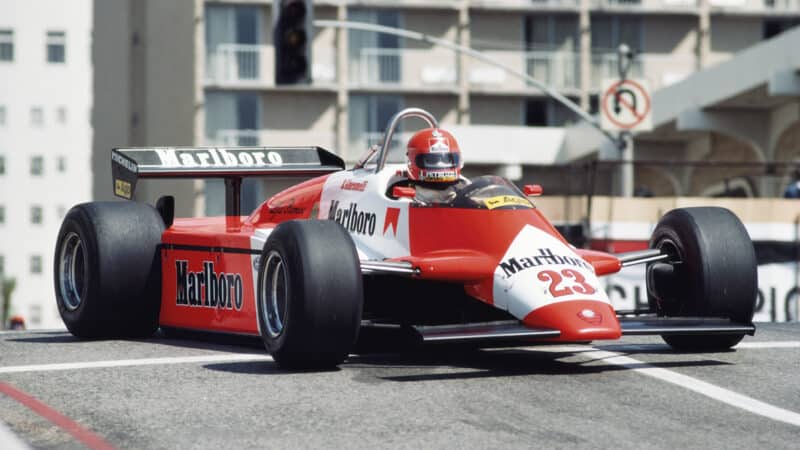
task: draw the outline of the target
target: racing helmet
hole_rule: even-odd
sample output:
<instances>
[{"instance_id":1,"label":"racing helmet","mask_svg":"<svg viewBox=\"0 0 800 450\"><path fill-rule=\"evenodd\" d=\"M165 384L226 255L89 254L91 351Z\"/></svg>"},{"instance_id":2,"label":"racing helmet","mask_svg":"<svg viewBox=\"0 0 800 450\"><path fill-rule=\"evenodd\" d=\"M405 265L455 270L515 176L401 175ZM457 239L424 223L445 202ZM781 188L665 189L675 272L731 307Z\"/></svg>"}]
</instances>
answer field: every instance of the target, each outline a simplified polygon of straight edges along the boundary
<instances>
[{"instance_id":1,"label":"racing helmet","mask_svg":"<svg viewBox=\"0 0 800 450\"><path fill-rule=\"evenodd\" d=\"M453 183L458 181L463 163L460 150L454 137L447 131L436 128L426 128L415 133L408 142L407 151L408 177L412 180L431 183Z\"/></svg>"}]
</instances>

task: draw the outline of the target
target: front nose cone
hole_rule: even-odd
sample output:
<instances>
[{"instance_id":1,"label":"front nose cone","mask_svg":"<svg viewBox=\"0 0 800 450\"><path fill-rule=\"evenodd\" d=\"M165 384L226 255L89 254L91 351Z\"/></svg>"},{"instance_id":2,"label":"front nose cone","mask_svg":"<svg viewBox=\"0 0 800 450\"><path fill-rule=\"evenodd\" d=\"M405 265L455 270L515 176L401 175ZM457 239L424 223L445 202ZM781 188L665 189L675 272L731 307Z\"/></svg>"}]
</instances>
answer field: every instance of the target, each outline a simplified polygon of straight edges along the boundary
<instances>
[{"instance_id":1,"label":"front nose cone","mask_svg":"<svg viewBox=\"0 0 800 450\"><path fill-rule=\"evenodd\" d=\"M561 330L560 341L618 339L621 335L621 329L614 310L612 306L604 302L596 301L575 300L552 303L536 309L530 313L523 319L523 323L528 326L538 328L548 328Z\"/></svg>"}]
</instances>

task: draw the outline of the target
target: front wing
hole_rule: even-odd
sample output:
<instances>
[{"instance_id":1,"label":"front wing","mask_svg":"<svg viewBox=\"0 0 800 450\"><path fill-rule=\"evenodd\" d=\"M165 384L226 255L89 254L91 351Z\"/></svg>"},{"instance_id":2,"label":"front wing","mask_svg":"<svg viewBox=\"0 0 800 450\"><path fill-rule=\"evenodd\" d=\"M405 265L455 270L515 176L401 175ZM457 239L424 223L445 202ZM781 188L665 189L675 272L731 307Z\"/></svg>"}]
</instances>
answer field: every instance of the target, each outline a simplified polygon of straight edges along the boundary
<instances>
[{"instance_id":1,"label":"front wing","mask_svg":"<svg viewBox=\"0 0 800 450\"><path fill-rule=\"evenodd\" d=\"M517 321L506 321L502 322L477 323L435 326L419 326L413 327L423 342L430 343L524 344L539 340L551 340L560 336L560 331L553 329L534 329L526 327ZM638 316L631 318L622 316L618 319L624 335L650 335L691 334L700 335L723 334L755 334L754 324L740 324L732 322L728 319L718 318L681 317L671 318Z\"/></svg>"}]
</instances>

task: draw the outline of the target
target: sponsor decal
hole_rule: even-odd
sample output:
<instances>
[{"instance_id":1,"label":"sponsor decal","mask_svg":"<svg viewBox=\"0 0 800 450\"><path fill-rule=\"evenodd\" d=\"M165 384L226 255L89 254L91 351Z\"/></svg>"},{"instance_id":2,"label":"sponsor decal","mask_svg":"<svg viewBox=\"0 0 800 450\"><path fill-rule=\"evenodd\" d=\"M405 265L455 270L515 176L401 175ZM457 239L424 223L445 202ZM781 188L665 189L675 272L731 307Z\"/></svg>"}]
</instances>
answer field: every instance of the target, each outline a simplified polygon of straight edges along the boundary
<instances>
[{"instance_id":1,"label":"sponsor decal","mask_svg":"<svg viewBox=\"0 0 800 450\"><path fill-rule=\"evenodd\" d=\"M591 264L575 253L564 243L552 235L531 225L526 225L520 231L498 264L494 272L493 297L495 306L501 309L505 309L515 317L522 319L538 308L557 302L576 300L610 302L602 289ZM587 317L581 320L596 319Z\"/></svg>"},{"instance_id":2,"label":"sponsor decal","mask_svg":"<svg viewBox=\"0 0 800 450\"><path fill-rule=\"evenodd\" d=\"M195 272L188 271L188 260L176 260L176 305L183 306L241 310L243 299L243 286L241 274L235 273L216 273L213 261L203 261L203 271Z\"/></svg>"},{"instance_id":3,"label":"sponsor decal","mask_svg":"<svg viewBox=\"0 0 800 450\"><path fill-rule=\"evenodd\" d=\"M223 168L265 166L281 166L283 162L280 154L273 151L249 150L227 150L223 148L212 148L201 150L182 151L172 148L162 149L155 149L163 167L187 168L202 167L219 167Z\"/></svg>"},{"instance_id":4,"label":"sponsor decal","mask_svg":"<svg viewBox=\"0 0 800 450\"><path fill-rule=\"evenodd\" d=\"M530 202L526 199L516 196L512 196L504 195L502 196L497 196L485 199L483 201L485 205L488 209L492 209L505 206L521 206L529 208L533 207Z\"/></svg>"},{"instance_id":5,"label":"sponsor decal","mask_svg":"<svg viewBox=\"0 0 800 450\"><path fill-rule=\"evenodd\" d=\"M268 205L268 212L272 214L299 215L303 213L304 209L300 207L294 205L295 201L295 197L291 197L287 199L282 199L277 201L272 204Z\"/></svg>"},{"instance_id":6,"label":"sponsor decal","mask_svg":"<svg viewBox=\"0 0 800 450\"><path fill-rule=\"evenodd\" d=\"M128 159L120 154L112 151L111 157L113 162L115 162L124 168L133 173L138 173L138 168L136 164L132 161Z\"/></svg>"},{"instance_id":7,"label":"sponsor decal","mask_svg":"<svg viewBox=\"0 0 800 450\"><path fill-rule=\"evenodd\" d=\"M425 180L433 180L445 182L446 181L457 181L458 176L455 170L438 170L436 171L420 170L420 177Z\"/></svg>"},{"instance_id":8,"label":"sponsor decal","mask_svg":"<svg viewBox=\"0 0 800 450\"><path fill-rule=\"evenodd\" d=\"M332 200L329 211L328 218L334 220L343 226L347 230L352 233L373 236L376 224L376 214L368 211L359 211L356 203L350 203L347 208L340 208L340 202L336 200Z\"/></svg>"},{"instance_id":9,"label":"sponsor decal","mask_svg":"<svg viewBox=\"0 0 800 450\"><path fill-rule=\"evenodd\" d=\"M436 137L434 134L432 139L429 139L429 148L431 153L446 153L450 152L450 148L448 140L442 136Z\"/></svg>"},{"instance_id":10,"label":"sponsor decal","mask_svg":"<svg viewBox=\"0 0 800 450\"><path fill-rule=\"evenodd\" d=\"M385 236L387 229L392 228L392 233L395 237L397 234L397 229L400 211L400 208L394 208L388 207L386 212L383 229L383 233Z\"/></svg>"},{"instance_id":11,"label":"sponsor decal","mask_svg":"<svg viewBox=\"0 0 800 450\"><path fill-rule=\"evenodd\" d=\"M342 190L346 190L363 192L366 188L368 181L359 182L351 180L343 180L341 187Z\"/></svg>"},{"instance_id":12,"label":"sponsor decal","mask_svg":"<svg viewBox=\"0 0 800 450\"><path fill-rule=\"evenodd\" d=\"M538 255L533 255L525 257L512 257L500 262L500 267L507 278L512 276L527 269L539 266L546 265L550 266L557 265L571 266L585 269L593 272L594 270L592 266L580 257L556 255L550 248L538 248Z\"/></svg>"},{"instance_id":13,"label":"sponsor decal","mask_svg":"<svg viewBox=\"0 0 800 450\"><path fill-rule=\"evenodd\" d=\"M601 314L591 309L586 308L588 309L584 309L577 314L578 317L583 320L590 324L595 325L600 325L603 319Z\"/></svg>"},{"instance_id":14,"label":"sponsor decal","mask_svg":"<svg viewBox=\"0 0 800 450\"><path fill-rule=\"evenodd\" d=\"M116 195L127 199L131 199L132 195L132 190L131 183L121 180L117 179L115 182L115 187L114 191Z\"/></svg>"}]
</instances>

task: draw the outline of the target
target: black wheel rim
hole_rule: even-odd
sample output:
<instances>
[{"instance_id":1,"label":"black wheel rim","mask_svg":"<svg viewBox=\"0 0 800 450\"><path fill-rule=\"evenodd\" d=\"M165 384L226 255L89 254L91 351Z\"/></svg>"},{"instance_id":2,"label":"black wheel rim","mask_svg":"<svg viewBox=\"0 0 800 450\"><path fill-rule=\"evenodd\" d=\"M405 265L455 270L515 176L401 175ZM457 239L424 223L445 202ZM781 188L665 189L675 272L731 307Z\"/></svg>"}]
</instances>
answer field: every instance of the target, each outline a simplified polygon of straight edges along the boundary
<instances>
[{"instance_id":1,"label":"black wheel rim","mask_svg":"<svg viewBox=\"0 0 800 450\"><path fill-rule=\"evenodd\" d=\"M61 248L59 253L58 270L59 277L58 286L66 310L73 311L79 308L83 300L83 295L86 278L85 272L87 267L85 250L80 236L76 233L70 232L66 236L62 242Z\"/></svg>"},{"instance_id":2,"label":"black wheel rim","mask_svg":"<svg viewBox=\"0 0 800 450\"><path fill-rule=\"evenodd\" d=\"M271 338L275 338L281 335L284 330L288 304L288 295L286 269L282 258L278 252L273 250L268 255L264 267L264 272L261 280L260 295L261 308L264 313L266 331Z\"/></svg>"}]
</instances>

